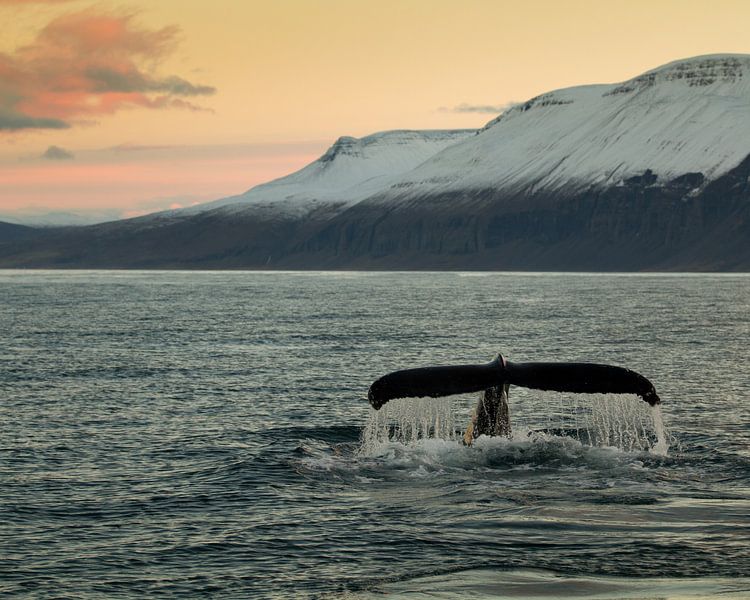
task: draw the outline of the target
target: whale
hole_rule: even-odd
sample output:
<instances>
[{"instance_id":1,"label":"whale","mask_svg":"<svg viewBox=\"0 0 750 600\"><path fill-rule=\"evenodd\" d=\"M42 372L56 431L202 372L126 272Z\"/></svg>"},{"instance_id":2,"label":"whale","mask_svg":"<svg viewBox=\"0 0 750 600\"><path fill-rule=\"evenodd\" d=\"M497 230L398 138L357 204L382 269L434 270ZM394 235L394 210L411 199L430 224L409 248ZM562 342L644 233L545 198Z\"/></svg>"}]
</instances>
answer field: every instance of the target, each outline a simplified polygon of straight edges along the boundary
<instances>
[{"instance_id":1,"label":"whale","mask_svg":"<svg viewBox=\"0 0 750 600\"><path fill-rule=\"evenodd\" d=\"M511 427L508 401L510 385L533 389L571 393L634 394L653 407L661 402L654 386L646 377L630 369L606 364L570 362L511 362L500 353L490 363L422 367L395 371L380 377L369 388L368 399L371 406L378 410L392 399L419 397L440 397L458 394L482 392L464 437L464 442L469 444L480 435L511 436Z\"/></svg>"}]
</instances>

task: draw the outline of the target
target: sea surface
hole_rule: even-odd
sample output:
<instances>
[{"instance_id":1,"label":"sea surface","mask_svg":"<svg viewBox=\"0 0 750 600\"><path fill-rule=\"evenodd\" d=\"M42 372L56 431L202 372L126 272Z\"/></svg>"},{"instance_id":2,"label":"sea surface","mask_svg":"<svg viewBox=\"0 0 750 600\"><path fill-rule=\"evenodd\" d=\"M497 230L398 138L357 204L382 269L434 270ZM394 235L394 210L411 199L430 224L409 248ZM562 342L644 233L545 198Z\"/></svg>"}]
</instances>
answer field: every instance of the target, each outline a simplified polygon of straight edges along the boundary
<instances>
[{"instance_id":1,"label":"sea surface","mask_svg":"<svg viewBox=\"0 0 750 600\"><path fill-rule=\"evenodd\" d=\"M212 597L219 598L750 598L750 275L638 275L459 273L331 273L54 271L0 271L0 596L39 598ZM394 403L392 413L374 413L365 399L370 382L392 370L426 365L488 362L500 351L512 361L564 360L610 363L635 369L653 381L664 403L658 412L632 397L575 397L510 388L513 438L481 438L471 447L460 442L475 397ZM664 417L666 447L657 448L658 417ZM580 435L592 418L607 431Z\"/></svg>"}]
</instances>

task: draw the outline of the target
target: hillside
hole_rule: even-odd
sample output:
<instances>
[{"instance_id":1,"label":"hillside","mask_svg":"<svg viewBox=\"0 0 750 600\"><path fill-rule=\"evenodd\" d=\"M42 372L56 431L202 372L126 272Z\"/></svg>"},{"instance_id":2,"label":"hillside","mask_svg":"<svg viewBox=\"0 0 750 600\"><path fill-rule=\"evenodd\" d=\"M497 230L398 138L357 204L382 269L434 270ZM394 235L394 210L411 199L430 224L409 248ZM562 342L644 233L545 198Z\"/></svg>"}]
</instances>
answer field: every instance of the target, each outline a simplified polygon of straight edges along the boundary
<instances>
[{"instance_id":1,"label":"hillside","mask_svg":"<svg viewBox=\"0 0 750 600\"><path fill-rule=\"evenodd\" d=\"M0 245L0 266L185 268L300 268L600 270L750 270L750 55L714 55L675 61L622 83L576 87L545 93L505 112L478 132L389 132L360 139L342 138L323 156L300 171L238 196L190 209L90 227L68 228L43 239Z\"/></svg>"}]
</instances>

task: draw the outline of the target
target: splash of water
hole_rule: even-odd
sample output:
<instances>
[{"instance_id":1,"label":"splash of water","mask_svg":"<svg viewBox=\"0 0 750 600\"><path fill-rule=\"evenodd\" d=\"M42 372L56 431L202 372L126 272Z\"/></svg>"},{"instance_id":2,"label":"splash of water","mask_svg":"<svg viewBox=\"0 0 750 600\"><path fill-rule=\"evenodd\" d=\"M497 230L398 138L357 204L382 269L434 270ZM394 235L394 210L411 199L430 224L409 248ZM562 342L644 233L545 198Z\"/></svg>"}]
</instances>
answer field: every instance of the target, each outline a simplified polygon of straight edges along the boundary
<instances>
[{"instance_id":1,"label":"splash of water","mask_svg":"<svg viewBox=\"0 0 750 600\"><path fill-rule=\"evenodd\" d=\"M663 416L660 405L654 405L651 409L655 433L657 438L657 443L650 449L651 453L661 456L667 456L668 448L669 450L668 435L663 420Z\"/></svg>"},{"instance_id":2,"label":"splash of water","mask_svg":"<svg viewBox=\"0 0 750 600\"><path fill-rule=\"evenodd\" d=\"M625 452L647 452L666 457L669 445L660 407L650 407L636 397L617 395L569 395L550 392L538 392L530 396L517 395L515 404L512 399L514 440L540 432L550 435L572 438L587 446L613 447ZM393 400L378 411L371 411L362 435L362 452L369 454L382 444L395 442L405 445L413 445L424 439L436 439L459 442L469 419L464 408L461 415L453 398Z\"/></svg>"},{"instance_id":3,"label":"splash of water","mask_svg":"<svg viewBox=\"0 0 750 600\"><path fill-rule=\"evenodd\" d=\"M663 423L658 425L649 407L639 399L631 398L627 396L602 396L591 399L590 408L584 416L584 427L592 445L614 447L627 452L652 451L659 443L660 435L664 436Z\"/></svg>"},{"instance_id":4,"label":"splash of water","mask_svg":"<svg viewBox=\"0 0 750 600\"><path fill-rule=\"evenodd\" d=\"M448 398L419 398L415 399L393 399L378 411L370 410L369 418L362 435L362 451L368 453L380 445L390 442L397 442L407 445L416 443L419 439L438 439L450 441L458 440L461 436L457 431L457 419L452 400Z\"/></svg>"}]
</instances>

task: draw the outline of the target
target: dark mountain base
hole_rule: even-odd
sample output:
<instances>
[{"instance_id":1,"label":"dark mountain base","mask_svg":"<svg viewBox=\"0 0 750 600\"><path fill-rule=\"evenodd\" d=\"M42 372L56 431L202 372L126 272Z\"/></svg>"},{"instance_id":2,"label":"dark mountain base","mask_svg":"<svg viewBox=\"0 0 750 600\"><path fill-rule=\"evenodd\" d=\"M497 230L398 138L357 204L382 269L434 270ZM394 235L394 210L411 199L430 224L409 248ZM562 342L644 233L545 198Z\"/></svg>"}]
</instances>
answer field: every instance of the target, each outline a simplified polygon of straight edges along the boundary
<instances>
[{"instance_id":1,"label":"dark mountain base","mask_svg":"<svg viewBox=\"0 0 750 600\"><path fill-rule=\"evenodd\" d=\"M0 267L65 268L271 269L538 270L611 271L670 270L717 271L750 271L750 156L731 172L706 186L700 173L686 174L660 187L650 172L612 188L559 195L512 196L496 190L483 190L412 199L396 204L371 200L339 213L335 207L323 207L302 220L231 216L218 210L189 217L143 218L94 226L37 231L33 237L0 237Z\"/></svg>"},{"instance_id":2,"label":"dark mountain base","mask_svg":"<svg viewBox=\"0 0 750 600\"><path fill-rule=\"evenodd\" d=\"M0 222L0 243L30 238L38 235L38 230L31 227L4 222Z\"/></svg>"}]
</instances>

